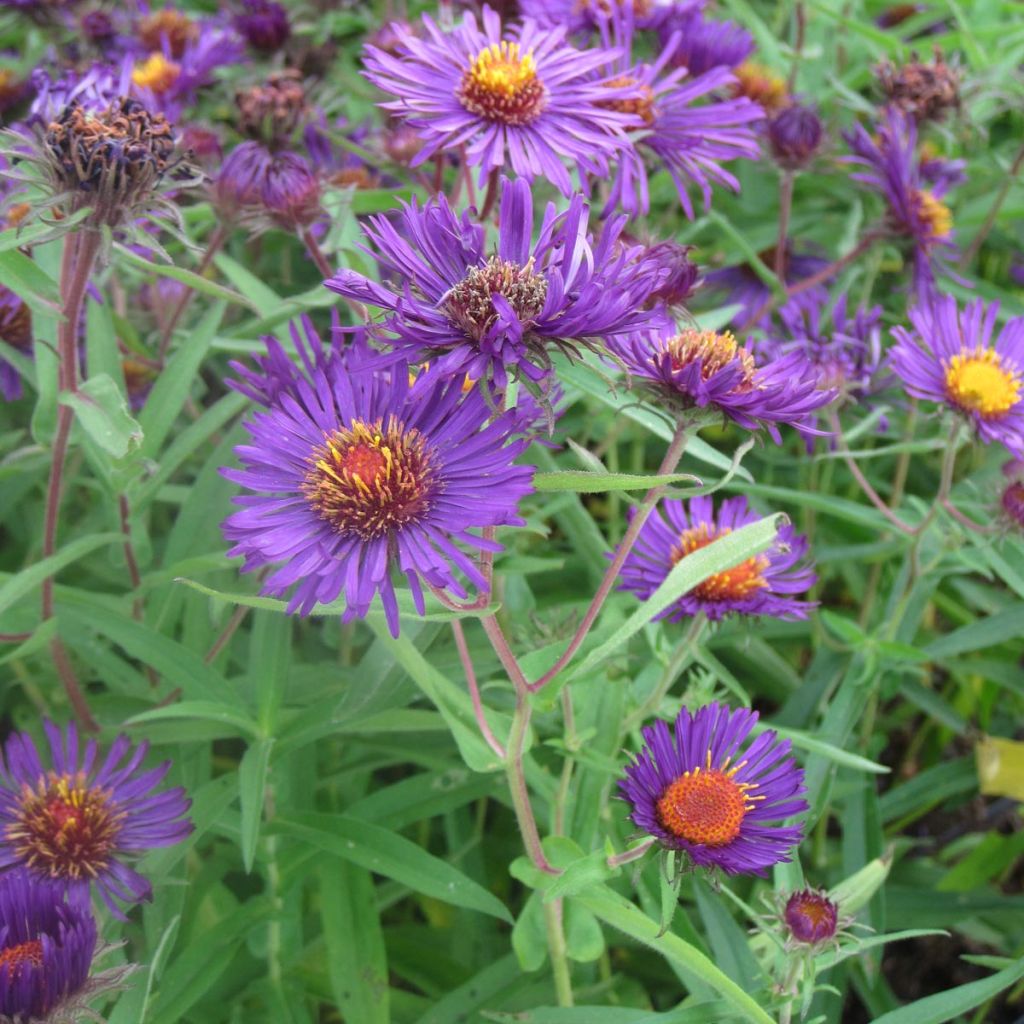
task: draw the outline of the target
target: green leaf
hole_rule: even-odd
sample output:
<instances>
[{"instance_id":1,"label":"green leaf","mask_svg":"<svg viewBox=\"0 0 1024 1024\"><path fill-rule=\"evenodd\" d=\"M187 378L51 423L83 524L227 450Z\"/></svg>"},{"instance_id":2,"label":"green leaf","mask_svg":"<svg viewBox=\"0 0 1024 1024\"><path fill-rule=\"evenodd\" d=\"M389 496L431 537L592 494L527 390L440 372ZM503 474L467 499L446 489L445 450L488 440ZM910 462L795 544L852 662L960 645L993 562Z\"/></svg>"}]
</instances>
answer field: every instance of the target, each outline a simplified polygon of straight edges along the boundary
<instances>
[{"instance_id":1,"label":"green leaf","mask_svg":"<svg viewBox=\"0 0 1024 1024\"><path fill-rule=\"evenodd\" d=\"M491 893L457 869L404 837L366 821L345 816L310 812L279 816L274 823L275 831L314 845L365 869L392 879L423 895L454 905L493 916L512 924L512 918L505 906Z\"/></svg>"},{"instance_id":2,"label":"green leaf","mask_svg":"<svg viewBox=\"0 0 1024 1024\"><path fill-rule=\"evenodd\" d=\"M56 281L51 277L33 260L17 249L10 249L5 251L0 251L0 278L6 286L27 304L34 313L52 314L59 313L59 289Z\"/></svg>"},{"instance_id":3,"label":"green leaf","mask_svg":"<svg viewBox=\"0 0 1024 1024\"><path fill-rule=\"evenodd\" d=\"M203 276L172 264L155 263L142 258L126 247L118 245L119 255L125 262L156 276L169 278L190 286L194 290L225 303L245 306L255 311L256 308L248 298Z\"/></svg>"},{"instance_id":4,"label":"green leaf","mask_svg":"<svg viewBox=\"0 0 1024 1024\"><path fill-rule=\"evenodd\" d=\"M570 1008L540 1007L523 1012L511 1013L492 1012L483 1014L484 1019L499 1024L712 1024L728 1024L740 1018L730 1011L728 1004L722 1001L692 1004L662 1013L634 1008L601 1006L581 1006Z\"/></svg>"},{"instance_id":5,"label":"green leaf","mask_svg":"<svg viewBox=\"0 0 1024 1024\"><path fill-rule=\"evenodd\" d=\"M387 957L377 906L376 890L369 872L342 858L325 863L320 869L320 911L327 954L327 968L336 1007L345 1019L362 1024L387 1024L391 1021Z\"/></svg>"},{"instance_id":6,"label":"green leaf","mask_svg":"<svg viewBox=\"0 0 1024 1024\"><path fill-rule=\"evenodd\" d=\"M80 538L68 544L58 552L35 563L6 580L0 587L0 614L27 595L47 578L54 575L66 566L105 545L123 540L120 533L103 533Z\"/></svg>"},{"instance_id":7,"label":"green leaf","mask_svg":"<svg viewBox=\"0 0 1024 1024\"><path fill-rule=\"evenodd\" d=\"M603 932L597 918L588 910L577 903L569 903L564 909L564 924L567 956L578 963L591 963L600 959L606 950Z\"/></svg>"},{"instance_id":8,"label":"green leaf","mask_svg":"<svg viewBox=\"0 0 1024 1024\"><path fill-rule=\"evenodd\" d=\"M241 264L234 260L225 253L221 252L214 257L214 263L225 276L248 301L261 317L269 316L280 309L285 300L262 280Z\"/></svg>"},{"instance_id":9,"label":"green leaf","mask_svg":"<svg viewBox=\"0 0 1024 1024\"><path fill-rule=\"evenodd\" d=\"M223 317L225 306L222 301L213 305L170 360L155 382L139 418L144 434L142 453L147 458L157 458L166 438L190 394L200 367Z\"/></svg>"},{"instance_id":10,"label":"green leaf","mask_svg":"<svg viewBox=\"0 0 1024 1024\"><path fill-rule=\"evenodd\" d=\"M267 783L269 760L275 742L274 738L263 738L248 747L238 766L241 821L241 848L246 872L252 871L263 813Z\"/></svg>"},{"instance_id":11,"label":"green leaf","mask_svg":"<svg viewBox=\"0 0 1024 1024\"><path fill-rule=\"evenodd\" d=\"M775 1024L772 1019L753 998L723 972L706 956L692 945L673 933L659 934L660 926L624 897L603 885L572 899L591 911L601 920L654 950L681 969L685 974L698 979L712 988L748 1021L758 1024Z\"/></svg>"},{"instance_id":12,"label":"green leaf","mask_svg":"<svg viewBox=\"0 0 1024 1024\"><path fill-rule=\"evenodd\" d=\"M128 719L128 724L139 724L160 721L191 719L214 722L231 727L243 736L258 737L259 731L257 723L246 715L225 704L198 700L186 700L141 713Z\"/></svg>"},{"instance_id":13,"label":"green leaf","mask_svg":"<svg viewBox=\"0 0 1024 1024\"><path fill-rule=\"evenodd\" d=\"M876 1018L873 1024L942 1024L970 1011L991 999L1024 977L1024 958L1013 965L985 979L965 984L920 1000Z\"/></svg>"},{"instance_id":14,"label":"green leaf","mask_svg":"<svg viewBox=\"0 0 1024 1024\"><path fill-rule=\"evenodd\" d=\"M892 856L890 854L872 860L830 890L829 898L839 905L840 912L845 915L855 914L870 901L883 884L892 866Z\"/></svg>"},{"instance_id":15,"label":"green leaf","mask_svg":"<svg viewBox=\"0 0 1024 1024\"><path fill-rule=\"evenodd\" d=\"M589 653L577 667L570 670L571 677L577 677L593 669L660 613L708 577L739 564L768 548L774 540L779 526L786 521L786 516L777 513L719 538L705 547L695 551L680 560L653 594L605 641Z\"/></svg>"},{"instance_id":16,"label":"green leaf","mask_svg":"<svg viewBox=\"0 0 1024 1024\"><path fill-rule=\"evenodd\" d=\"M816 970L822 971L836 965L851 957L862 955L869 949L899 941L928 936L948 936L949 932L939 929L912 929L903 931L860 938L854 942L841 947L837 950L833 949L818 955L815 959Z\"/></svg>"},{"instance_id":17,"label":"green leaf","mask_svg":"<svg viewBox=\"0 0 1024 1024\"><path fill-rule=\"evenodd\" d=\"M868 636L861 627L854 621L846 616L842 616L827 610L822 610L818 613L826 626L832 633L849 646L854 648L862 646L867 642Z\"/></svg>"},{"instance_id":18,"label":"green leaf","mask_svg":"<svg viewBox=\"0 0 1024 1024\"><path fill-rule=\"evenodd\" d=\"M993 647L1020 638L1020 625L1024 618L1024 602L1018 602L993 615L985 616L942 637L927 646L924 651L933 659L938 661L967 652Z\"/></svg>"},{"instance_id":19,"label":"green leaf","mask_svg":"<svg viewBox=\"0 0 1024 1024\"><path fill-rule=\"evenodd\" d=\"M536 491L569 491L579 493L601 493L615 491L639 491L661 486L670 486L681 483L701 484L700 479L690 474L678 473L666 475L634 475L622 473L604 473L568 470L557 471L535 474L533 482Z\"/></svg>"},{"instance_id":20,"label":"green leaf","mask_svg":"<svg viewBox=\"0 0 1024 1024\"><path fill-rule=\"evenodd\" d=\"M116 459L122 459L141 448L143 433L138 422L132 417L122 391L114 380L106 374L98 374L81 383L75 392L64 392L59 395L59 402L72 408L78 421L88 436L102 449Z\"/></svg>"}]
</instances>

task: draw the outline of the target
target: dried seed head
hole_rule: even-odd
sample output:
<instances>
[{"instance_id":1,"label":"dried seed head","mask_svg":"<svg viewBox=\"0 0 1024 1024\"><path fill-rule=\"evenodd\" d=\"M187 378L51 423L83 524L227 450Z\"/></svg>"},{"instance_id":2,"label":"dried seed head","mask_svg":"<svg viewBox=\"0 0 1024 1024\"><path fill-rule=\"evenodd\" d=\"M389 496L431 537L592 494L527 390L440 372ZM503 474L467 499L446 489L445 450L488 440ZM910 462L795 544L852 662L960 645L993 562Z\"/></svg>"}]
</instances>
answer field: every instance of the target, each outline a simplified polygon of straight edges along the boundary
<instances>
[{"instance_id":1,"label":"dried seed head","mask_svg":"<svg viewBox=\"0 0 1024 1024\"><path fill-rule=\"evenodd\" d=\"M285 146L307 111L306 94L298 70L288 69L283 71L271 73L265 83L236 93L236 102L238 110L237 123L241 134L254 140L263 142L272 148Z\"/></svg>"},{"instance_id":2,"label":"dried seed head","mask_svg":"<svg viewBox=\"0 0 1024 1024\"><path fill-rule=\"evenodd\" d=\"M935 48L933 63L920 61L916 53L911 55L911 61L899 68L890 63L884 63L875 69L876 75L888 102L915 118L918 122L942 120L948 111L958 109L960 105L960 78L957 69L947 64L938 48Z\"/></svg>"}]
</instances>

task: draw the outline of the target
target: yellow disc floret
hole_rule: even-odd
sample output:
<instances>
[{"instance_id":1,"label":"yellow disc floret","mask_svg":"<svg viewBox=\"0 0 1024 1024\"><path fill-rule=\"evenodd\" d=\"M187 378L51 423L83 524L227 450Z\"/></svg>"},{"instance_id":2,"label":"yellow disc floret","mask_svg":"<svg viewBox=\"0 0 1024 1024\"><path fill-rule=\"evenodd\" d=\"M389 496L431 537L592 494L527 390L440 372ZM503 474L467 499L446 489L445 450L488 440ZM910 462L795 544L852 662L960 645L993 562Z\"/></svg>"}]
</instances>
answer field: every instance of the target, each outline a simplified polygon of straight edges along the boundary
<instances>
[{"instance_id":1,"label":"yellow disc floret","mask_svg":"<svg viewBox=\"0 0 1024 1024\"><path fill-rule=\"evenodd\" d=\"M999 353L994 350L977 347L973 350L964 350L949 361L946 366L945 377L946 392L951 402L964 411L976 413L984 419L999 419L1020 402L1023 383L1019 370L1005 364Z\"/></svg>"},{"instance_id":2,"label":"yellow disc floret","mask_svg":"<svg viewBox=\"0 0 1024 1024\"><path fill-rule=\"evenodd\" d=\"M951 233L953 226L953 220L951 210L931 192L927 190L919 190L915 195L918 215L925 225L931 238L945 238Z\"/></svg>"},{"instance_id":3,"label":"yellow disc floret","mask_svg":"<svg viewBox=\"0 0 1024 1024\"><path fill-rule=\"evenodd\" d=\"M512 125L524 125L533 121L541 112L545 104L546 91L538 75L538 70L532 49L522 53L520 43L504 41L483 48L464 73L457 94L458 99L466 110L490 120Z\"/></svg>"},{"instance_id":4,"label":"yellow disc floret","mask_svg":"<svg viewBox=\"0 0 1024 1024\"><path fill-rule=\"evenodd\" d=\"M167 59L160 52L154 52L143 61L137 64L132 73L132 82L140 88L147 89L158 95L162 94L171 89L177 80L181 70L180 65Z\"/></svg>"}]
</instances>

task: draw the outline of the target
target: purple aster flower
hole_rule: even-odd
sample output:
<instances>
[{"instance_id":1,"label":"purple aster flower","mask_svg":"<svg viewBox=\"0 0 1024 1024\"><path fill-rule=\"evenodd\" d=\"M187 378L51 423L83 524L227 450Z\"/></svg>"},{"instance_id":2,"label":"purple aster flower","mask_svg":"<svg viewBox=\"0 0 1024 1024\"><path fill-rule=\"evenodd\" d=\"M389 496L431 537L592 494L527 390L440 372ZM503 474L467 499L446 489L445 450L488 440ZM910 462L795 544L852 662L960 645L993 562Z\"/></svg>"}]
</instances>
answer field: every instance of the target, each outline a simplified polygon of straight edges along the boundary
<instances>
[{"instance_id":1,"label":"purple aster flower","mask_svg":"<svg viewBox=\"0 0 1024 1024\"><path fill-rule=\"evenodd\" d=\"M502 182L497 249L488 254L484 229L466 213L458 218L442 195L421 208L415 201L401 210L396 221L376 216L364 230L383 274L401 281L400 290L375 282L352 270L342 270L325 284L335 292L388 311L381 325L398 358L429 359L440 375L467 374L475 380L492 377L503 388L509 370L516 369L535 381L547 373L549 345L568 349L665 321L661 309L645 310L644 304L664 272L654 262L642 259L642 248L619 244L625 217L608 222L596 240L587 235L587 206L578 194L561 214L550 203L544 213L537 242L533 242L534 218L531 190L524 180Z\"/></svg>"},{"instance_id":2,"label":"purple aster flower","mask_svg":"<svg viewBox=\"0 0 1024 1024\"><path fill-rule=\"evenodd\" d=\"M835 938L840 924L837 904L829 898L826 893L814 890L807 889L790 894L781 915L790 939L794 944L816 946L829 942Z\"/></svg>"},{"instance_id":3,"label":"purple aster flower","mask_svg":"<svg viewBox=\"0 0 1024 1024\"><path fill-rule=\"evenodd\" d=\"M609 61L601 70L608 86L639 90L639 98L629 96L604 100L604 106L634 117L633 127L639 130L634 145L619 154L604 215L619 206L635 217L649 209L646 156L652 158L655 168L665 167L672 177L686 215L692 219L695 213L686 186L694 183L703 194L704 210L710 209L713 182L738 191L740 182L720 165L724 161L759 157L760 147L751 126L764 119L763 109L746 98L714 99L733 79L729 68L717 67L697 77L689 77L686 68L671 68L669 63L682 34L676 32L669 38L654 64L633 64L632 47L634 28L629 16L620 15L602 24Z\"/></svg>"},{"instance_id":4,"label":"purple aster flower","mask_svg":"<svg viewBox=\"0 0 1024 1024\"><path fill-rule=\"evenodd\" d=\"M766 129L773 157L780 166L788 170L799 170L809 165L822 143L824 136L824 128L816 109L812 106L794 102L770 119Z\"/></svg>"},{"instance_id":5,"label":"purple aster flower","mask_svg":"<svg viewBox=\"0 0 1024 1024\"><path fill-rule=\"evenodd\" d=\"M993 345L992 340L1000 303L985 304L981 299L970 302L960 311L954 298L947 295L908 313L913 329L897 328L892 331L897 343L890 352L890 365L913 396L945 405L967 418L984 443L1001 442L1017 456L1024 455L1024 316L1007 320Z\"/></svg>"},{"instance_id":6,"label":"purple aster flower","mask_svg":"<svg viewBox=\"0 0 1024 1024\"><path fill-rule=\"evenodd\" d=\"M708 577L658 616L676 622L703 612L710 621L718 621L730 614L749 616L765 615L790 620L805 619L814 604L794 597L811 589L817 578L811 567L803 562L808 549L808 541L787 524L779 528L772 546L765 552ZM716 516L713 499L706 495L689 501L666 500L661 503L662 515L656 510L645 523L622 569L620 589L634 593L642 601L650 597L682 558L743 526L760 521L762 517L751 510L743 496L724 500Z\"/></svg>"},{"instance_id":7,"label":"purple aster flower","mask_svg":"<svg viewBox=\"0 0 1024 1024\"><path fill-rule=\"evenodd\" d=\"M621 796L630 804L632 821L668 849L683 851L697 867L718 868L728 874L751 873L763 876L775 863L788 862L802 837L802 827L771 824L805 811L803 772L790 755L790 741L778 741L777 733L768 729L741 750L759 716L757 712L711 703L692 715L684 707L676 720L674 733L660 720L643 730L645 746L626 770L626 778L619 783Z\"/></svg>"},{"instance_id":8,"label":"purple aster flower","mask_svg":"<svg viewBox=\"0 0 1024 1024\"><path fill-rule=\"evenodd\" d=\"M344 595L344 621L365 616L379 592L391 634L398 636L399 614L391 574L395 567L407 577L418 612L424 613L421 579L431 587L467 596L457 572L481 590L488 586L475 563L457 544L499 551L493 539L468 532L473 529L524 523L517 515L517 503L530 489L532 469L511 464L526 446L525 440L507 443L515 422L508 412L488 423L492 409L477 389L464 395L460 381L441 382L421 377L411 386L406 365L397 363L388 373L365 369L353 373L339 362L298 382L296 398L286 389L272 408L257 414L246 424L253 441L236 449L244 469L223 469L224 475L255 493L234 499L243 508L224 521L224 533L235 544L229 554L245 556L244 572L280 561L285 563L267 578L263 592L282 596L294 586L287 609L305 614Z\"/></svg>"},{"instance_id":9,"label":"purple aster flower","mask_svg":"<svg viewBox=\"0 0 1024 1024\"><path fill-rule=\"evenodd\" d=\"M828 322L823 308L788 302L778 310L781 328L770 332L767 338L758 345L758 351L768 361L798 351L818 371L820 386L837 388L841 393L854 397L863 397L876 387L874 379L881 360L881 306L856 308L850 315L847 311L848 297L844 292L836 302Z\"/></svg>"},{"instance_id":10,"label":"purple aster flower","mask_svg":"<svg viewBox=\"0 0 1024 1024\"><path fill-rule=\"evenodd\" d=\"M0 1020L18 1022L83 1019L69 1013L73 1006L80 1008L82 999L96 991L89 983L89 973L97 943L97 927L87 900L68 892L59 882L34 878L21 871L12 871L0 876Z\"/></svg>"},{"instance_id":11,"label":"purple aster flower","mask_svg":"<svg viewBox=\"0 0 1024 1024\"><path fill-rule=\"evenodd\" d=\"M31 311L23 301L6 287L0 286L0 340L27 355L31 354L33 337ZM21 376L13 365L0 354L0 394L6 401L12 401L22 396L23 389Z\"/></svg>"},{"instance_id":12,"label":"purple aster flower","mask_svg":"<svg viewBox=\"0 0 1024 1024\"><path fill-rule=\"evenodd\" d=\"M706 18L699 6L686 5L685 9L662 19L658 30L663 47L674 35L679 37L672 56L673 64L686 67L692 76L698 76L718 67L736 68L749 58L756 48L754 38L746 29L732 21L719 21Z\"/></svg>"},{"instance_id":13,"label":"purple aster flower","mask_svg":"<svg viewBox=\"0 0 1024 1024\"><path fill-rule=\"evenodd\" d=\"M740 347L732 334L688 328L668 330L640 333L621 341L615 338L610 346L632 376L682 416L694 416L696 409L727 417L745 429L756 430L762 425L777 443L782 442L776 424L786 422L805 433L818 433L808 422L809 415L835 398L836 390L820 388L817 372L798 351L759 368L749 347Z\"/></svg>"},{"instance_id":14,"label":"purple aster flower","mask_svg":"<svg viewBox=\"0 0 1024 1024\"><path fill-rule=\"evenodd\" d=\"M715 298L717 307L739 305L730 323L740 330L756 328L766 330L770 328L772 316L764 311L773 297L773 291L759 276L751 265L747 263L711 271L705 277L701 295ZM796 251L787 238L783 264L783 277L788 285L792 286L818 274L828 266L828 261L815 254ZM805 289L789 300L789 304L798 304L813 311L829 304L829 291L823 282ZM776 246L759 253L760 260L769 268L774 268L776 260Z\"/></svg>"},{"instance_id":15,"label":"purple aster flower","mask_svg":"<svg viewBox=\"0 0 1024 1024\"><path fill-rule=\"evenodd\" d=\"M0 868L22 866L33 877L53 878L74 891L87 891L94 882L114 916L123 917L116 901L132 903L151 899L151 884L125 863L123 859L182 841L192 832L192 825L185 816L191 803L180 787L153 793L170 769L169 760L149 770L140 770L150 746L145 741L134 749L125 735L118 736L101 764L96 742L90 739L81 751L77 728L71 723L64 730L47 720L43 726L50 746L52 767L46 768L30 735L18 732L6 739L0 777Z\"/></svg>"},{"instance_id":16,"label":"purple aster flower","mask_svg":"<svg viewBox=\"0 0 1024 1024\"><path fill-rule=\"evenodd\" d=\"M610 156L629 144L623 130L636 119L605 106L607 100L634 95L636 90L612 87L592 75L608 58L602 50L580 51L564 43L565 28L542 29L530 18L504 35L499 17L485 8L481 28L471 13L450 33L444 33L428 15L422 18L428 36L422 39L400 28L402 44L397 56L371 46L366 47L365 75L383 91L399 98L381 105L419 131L425 144L412 163L417 166L439 151L464 148L467 165L480 167L480 182L508 165L520 178L546 178L567 196L575 189L563 159L591 173L602 173Z\"/></svg>"},{"instance_id":17,"label":"purple aster flower","mask_svg":"<svg viewBox=\"0 0 1024 1024\"><path fill-rule=\"evenodd\" d=\"M130 63L117 66L109 63L97 62L81 73L71 69L64 70L60 77L54 78L45 68L38 68L32 72L31 78L35 96L25 123L29 129L37 125L44 129L72 102L76 102L85 110L95 113L108 109L117 98L126 94L130 84Z\"/></svg>"},{"instance_id":18,"label":"purple aster flower","mask_svg":"<svg viewBox=\"0 0 1024 1024\"><path fill-rule=\"evenodd\" d=\"M274 0L243 0L242 10L234 19L235 28L246 40L251 47L265 54L273 53L281 49L289 39L291 32L287 11L284 6Z\"/></svg>"},{"instance_id":19,"label":"purple aster flower","mask_svg":"<svg viewBox=\"0 0 1024 1024\"><path fill-rule=\"evenodd\" d=\"M948 173L924 177L917 149L917 127L913 118L893 108L887 108L885 120L878 128L874 139L860 124L844 136L853 153L844 161L865 168L850 176L879 193L886 201L888 227L892 233L913 243L914 286L919 296L928 297L934 292L935 265L947 262L958 253L953 240L953 224L951 212L942 199L955 179Z\"/></svg>"}]
</instances>

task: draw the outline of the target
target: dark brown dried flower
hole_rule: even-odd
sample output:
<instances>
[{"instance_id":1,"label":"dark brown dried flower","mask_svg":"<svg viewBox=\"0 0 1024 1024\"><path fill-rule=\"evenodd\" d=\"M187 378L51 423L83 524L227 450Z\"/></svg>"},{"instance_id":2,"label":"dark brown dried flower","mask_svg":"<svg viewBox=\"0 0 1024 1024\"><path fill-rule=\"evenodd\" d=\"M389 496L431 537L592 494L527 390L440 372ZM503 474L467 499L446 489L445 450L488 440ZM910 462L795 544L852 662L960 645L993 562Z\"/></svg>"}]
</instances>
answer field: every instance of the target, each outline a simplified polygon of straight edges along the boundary
<instances>
[{"instance_id":1,"label":"dark brown dried flower","mask_svg":"<svg viewBox=\"0 0 1024 1024\"><path fill-rule=\"evenodd\" d=\"M946 63L940 51L936 46L933 63L922 62L914 52L909 63L899 67L887 62L876 67L876 75L889 103L915 118L918 122L942 120L948 111L960 109L960 77L957 68Z\"/></svg>"},{"instance_id":2,"label":"dark brown dried flower","mask_svg":"<svg viewBox=\"0 0 1024 1024\"><path fill-rule=\"evenodd\" d=\"M286 145L307 111L306 94L299 73L295 68L269 74L267 82L236 93L236 102L238 109L238 127L241 134L254 140L263 142L272 148L279 148Z\"/></svg>"}]
</instances>

